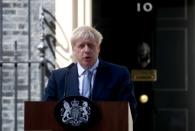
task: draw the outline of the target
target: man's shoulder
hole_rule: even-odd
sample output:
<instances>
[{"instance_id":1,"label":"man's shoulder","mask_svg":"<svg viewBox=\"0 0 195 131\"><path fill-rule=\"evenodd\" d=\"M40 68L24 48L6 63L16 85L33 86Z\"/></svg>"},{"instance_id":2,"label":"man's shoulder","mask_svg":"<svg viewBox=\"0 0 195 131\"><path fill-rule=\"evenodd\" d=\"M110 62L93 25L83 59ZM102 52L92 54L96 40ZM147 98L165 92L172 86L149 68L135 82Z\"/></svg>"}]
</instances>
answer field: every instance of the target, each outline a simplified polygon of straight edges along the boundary
<instances>
[{"instance_id":1,"label":"man's shoulder","mask_svg":"<svg viewBox=\"0 0 195 131\"><path fill-rule=\"evenodd\" d=\"M127 69L127 67L123 65L118 64L106 61L101 60L102 67L103 66L107 68L121 69Z\"/></svg>"},{"instance_id":2,"label":"man's shoulder","mask_svg":"<svg viewBox=\"0 0 195 131\"><path fill-rule=\"evenodd\" d=\"M59 74L64 73L70 70L75 66L73 65L77 65L74 63L72 63L66 67L60 68L53 70L53 72L58 74L61 73Z\"/></svg>"}]
</instances>

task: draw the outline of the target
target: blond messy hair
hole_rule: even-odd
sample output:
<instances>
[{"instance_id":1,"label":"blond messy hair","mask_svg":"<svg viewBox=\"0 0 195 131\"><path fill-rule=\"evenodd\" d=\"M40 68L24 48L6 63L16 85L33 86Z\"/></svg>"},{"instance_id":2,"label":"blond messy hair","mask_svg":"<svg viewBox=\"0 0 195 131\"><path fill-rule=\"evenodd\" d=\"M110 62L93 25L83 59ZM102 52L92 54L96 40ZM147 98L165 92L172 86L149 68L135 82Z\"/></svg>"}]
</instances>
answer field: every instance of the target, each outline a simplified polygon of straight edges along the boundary
<instances>
[{"instance_id":1,"label":"blond messy hair","mask_svg":"<svg viewBox=\"0 0 195 131\"><path fill-rule=\"evenodd\" d=\"M90 40L94 41L99 44L101 44L103 37L101 33L94 28L90 26L81 26L79 27L74 30L73 31L70 41L72 46L74 46L77 41L80 40Z\"/></svg>"}]
</instances>

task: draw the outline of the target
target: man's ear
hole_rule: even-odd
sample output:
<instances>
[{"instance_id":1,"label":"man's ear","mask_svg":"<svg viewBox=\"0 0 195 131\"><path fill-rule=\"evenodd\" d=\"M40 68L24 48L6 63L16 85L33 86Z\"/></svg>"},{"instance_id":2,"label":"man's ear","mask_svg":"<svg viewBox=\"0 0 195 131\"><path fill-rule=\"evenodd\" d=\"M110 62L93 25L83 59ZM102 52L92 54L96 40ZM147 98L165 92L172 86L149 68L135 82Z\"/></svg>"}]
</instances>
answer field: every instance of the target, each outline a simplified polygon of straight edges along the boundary
<instances>
[{"instance_id":1,"label":"man's ear","mask_svg":"<svg viewBox=\"0 0 195 131\"><path fill-rule=\"evenodd\" d=\"M71 55L71 59L73 62L74 64L76 61L76 57L75 59L73 52Z\"/></svg>"},{"instance_id":2,"label":"man's ear","mask_svg":"<svg viewBox=\"0 0 195 131\"><path fill-rule=\"evenodd\" d=\"M99 54L101 50L101 46L100 43L98 49L99 47Z\"/></svg>"}]
</instances>

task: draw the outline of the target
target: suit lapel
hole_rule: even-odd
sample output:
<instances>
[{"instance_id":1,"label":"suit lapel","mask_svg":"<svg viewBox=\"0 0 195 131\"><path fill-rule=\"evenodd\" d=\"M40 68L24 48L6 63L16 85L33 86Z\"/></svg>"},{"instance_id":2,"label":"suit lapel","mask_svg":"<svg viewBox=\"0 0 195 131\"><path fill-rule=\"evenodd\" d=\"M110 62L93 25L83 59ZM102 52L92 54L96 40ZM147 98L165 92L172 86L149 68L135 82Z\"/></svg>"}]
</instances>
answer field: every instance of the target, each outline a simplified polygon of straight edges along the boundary
<instances>
[{"instance_id":1,"label":"suit lapel","mask_svg":"<svg viewBox=\"0 0 195 131\"><path fill-rule=\"evenodd\" d=\"M79 90L79 85L78 74L78 70L76 64L74 64L71 68L66 71L68 71L65 76L65 95L66 97L71 96L78 96L80 95ZM98 66L95 78L93 90L92 95L92 99L95 100L100 97L103 92L104 94L104 90L105 86L107 80L105 79L106 75L106 66L103 61L100 61L99 65Z\"/></svg>"},{"instance_id":2,"label":"suit lapel","mask_svg":"<svg viewBox=\"0 0 195 131\"><path fill-rule=\"evenodd\" d=\"M105 79L104 74L105 76L105 67L102 61L100 61L99 66L98 66L95 78L93 92L92 99L95 100L100 96L102 96L100 95L105 92L102 91L104 91L105 83L106 82Z\"/></svg>"},{"instance_id":3,"label":"suit lapel","mask_svg":"<svg viewBox=\"0 0 195 131\"><path fill-rule=\"evenodd\" d=\"M79 88L78 73L76 63L75 65L71 67L68 71L67 76L66 74L67 80L67 86L65 82L66 88L65 86L66 90L66 96L76 96L80 95L79 92Z\"/></svg>"}]
</instances>

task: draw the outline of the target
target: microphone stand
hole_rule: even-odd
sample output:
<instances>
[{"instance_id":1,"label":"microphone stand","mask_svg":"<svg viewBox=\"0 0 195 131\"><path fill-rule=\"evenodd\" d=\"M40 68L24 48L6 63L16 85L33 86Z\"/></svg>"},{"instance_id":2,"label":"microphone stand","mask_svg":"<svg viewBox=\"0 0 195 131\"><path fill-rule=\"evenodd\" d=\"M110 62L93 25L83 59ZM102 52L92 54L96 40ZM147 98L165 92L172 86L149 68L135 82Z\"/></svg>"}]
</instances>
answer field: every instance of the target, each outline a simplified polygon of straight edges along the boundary
<instances>
[{"instance_id":1,"label":"microphone stand","mask_svg":"<svg viewBox=\"0 0 195 131\"><path fill-rule=\"evenodd\" d=\"M93 71L90 72L92 76L91 75L90 84L90 88L89 91L90 89L89 94L89 98L92 102L92 81L93 75Z\"/></svg>"}]
</instances>

